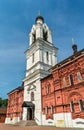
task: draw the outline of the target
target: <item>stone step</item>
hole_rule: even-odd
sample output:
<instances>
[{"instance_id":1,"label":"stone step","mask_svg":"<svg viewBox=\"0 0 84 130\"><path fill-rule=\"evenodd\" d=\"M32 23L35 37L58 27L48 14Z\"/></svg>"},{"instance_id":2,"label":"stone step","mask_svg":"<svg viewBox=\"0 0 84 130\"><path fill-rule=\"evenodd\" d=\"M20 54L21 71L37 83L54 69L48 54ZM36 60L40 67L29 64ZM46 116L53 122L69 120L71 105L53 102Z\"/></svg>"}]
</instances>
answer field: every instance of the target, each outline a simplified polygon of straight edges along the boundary
<instances>
[{"instance_id":1,"label":"stone step","mask_svg":"<svg viewBox=\"0 0 84 130\"><path fill-rule=\"evenodd\" d=\"M25 125L37 125L37 123L33 120L31 121L27 121L27 124Z\"/></svg>"},{"instance_id":2,"label":"stone step","mask_svg":"<svg viewBox=\"0 0 84 130\"><path fill-rule=\"evenodd\" d=\"M21 121L14 124L14 126L36 126L38 124L33 120L28 120L26 121Z\"/></svg>"}]
</instances>

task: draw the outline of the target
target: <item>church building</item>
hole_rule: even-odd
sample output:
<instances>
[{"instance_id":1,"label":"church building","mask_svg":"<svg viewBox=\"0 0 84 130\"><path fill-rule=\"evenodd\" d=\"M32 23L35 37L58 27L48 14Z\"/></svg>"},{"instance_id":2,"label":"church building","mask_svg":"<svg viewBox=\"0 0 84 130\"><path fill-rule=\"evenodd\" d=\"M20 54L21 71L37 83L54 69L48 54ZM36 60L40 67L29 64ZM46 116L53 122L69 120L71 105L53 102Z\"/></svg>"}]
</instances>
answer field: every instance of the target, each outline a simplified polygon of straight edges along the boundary
<instances>
[{"instance_id":1,"label":"church building","mask_svg":"<svg viewBox=\"0 0 84 130\"><path fill-rule=\"evenodd\" d=\"M59 63L57 63L57 54L58 48L54 46L52 39L52 33L50 29L46 23L45 22L43 17L39 15L35 18L35 22L30 31L29 36L29 48L25 51L26 61L26 72L25 77L22 81L22 85L8 93L8 101L7 114L5 123L15 123L21 121L21 120L26 121L33 120L39 125L50 125L58 127L79 127L84 128L84 49L77 51L77 45L75 44L72 45L73 50L73 54Z\"/></svg>"},{"instance_id":2,"label":"church building","mask_svg":"<svg viewBox=\"0 0 84 130\"><path fill-rule=\"evenodd\" d=\"M24 83L24 101L22 105L22 113L23 111L22 118L24 120L35 120L38 125L42 125L42 110L41 87L41 82L40 80L50 74L50 73L49 69L57 63L57 52L58 48L55 47L52 42L52 33L50 29L46 23L44 22L44 18L42 16L38 15L35 20L35 24L33 25L29 34L29 48L25 51L26 59L26 75L22 82ZM14 117L14 121L19 121L20 119L20 117L16 116L18 117ZM6 118L6 123L11 122L11 116L10 118ZM8 110L9 112L9 109Z\"/></svg>"},{"instance_id":3,"label":"church building","mask_svg":"<svg viewBox=\"0 0 84 130\"><path fill-rule=\"evenodd\" d=\"M42 105L41 98L41 82L40 80L50 74L49 69L57 63L57 48L53 45L52 40L52 33L51 31L45 22L43 17L39 15L39 16L36 17L35 24L33 25L29 34L29 47L26 51L25 53L26 57L27 64L26 65L26 76L23 80L24 84L24 102L22 108L23 106L23 120L32 120L34 119L37 123L37 124L41 125L42 121L41 122L42 118L41 116L42 114L42 110L41 103Z\"/></svg>"}]
</instances>

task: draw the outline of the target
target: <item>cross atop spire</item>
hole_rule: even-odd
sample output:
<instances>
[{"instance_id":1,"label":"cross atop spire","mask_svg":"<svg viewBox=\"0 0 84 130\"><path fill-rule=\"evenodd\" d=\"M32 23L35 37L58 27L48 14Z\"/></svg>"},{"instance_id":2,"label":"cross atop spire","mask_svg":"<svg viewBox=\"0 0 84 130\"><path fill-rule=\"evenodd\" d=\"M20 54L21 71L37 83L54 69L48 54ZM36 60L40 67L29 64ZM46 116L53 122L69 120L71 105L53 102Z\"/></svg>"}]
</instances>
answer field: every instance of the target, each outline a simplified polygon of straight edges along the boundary
<instances>
[{"instance_id":1,"label":"cross atop spire","mask_svg":"<svg viewBox=\"0 0 84 130\"><path fill-rule=\"evenodd\" d=\"M38 16L40 16L40 9L38 12Z\"/></svg>"},{"instance_id":2,"label":"cross atop spire","mask_svg":"<svg viewBox=\"0 0 84 130\"><path fill-rule=\"evenodd\" d=\"M72 44L74 45L75 44L74 39L73 37L72 39Z\"/></svg>"}]
</instances>

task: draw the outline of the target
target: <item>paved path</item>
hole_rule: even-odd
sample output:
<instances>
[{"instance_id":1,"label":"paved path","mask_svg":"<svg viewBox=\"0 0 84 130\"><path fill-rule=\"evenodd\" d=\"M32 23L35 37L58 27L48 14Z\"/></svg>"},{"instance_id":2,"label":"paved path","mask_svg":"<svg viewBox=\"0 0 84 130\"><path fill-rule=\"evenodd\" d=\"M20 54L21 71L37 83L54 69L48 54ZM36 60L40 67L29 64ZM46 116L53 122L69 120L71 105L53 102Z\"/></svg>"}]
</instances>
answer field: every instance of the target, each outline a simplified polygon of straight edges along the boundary
<instances>
[{"instance_id":1,"label":"paved path","mask_svg":"<svg viewBox=\"0 0 84 130\"><path fill-rule=\"evenodd\" d=\"M72 129L74 128L58 128L54 127L40 126L29 126L21 127L10 125L6 125L2 123L0 123L0 130L84 130L84 129L76 128Z\"/></svg>"}]
</instances>

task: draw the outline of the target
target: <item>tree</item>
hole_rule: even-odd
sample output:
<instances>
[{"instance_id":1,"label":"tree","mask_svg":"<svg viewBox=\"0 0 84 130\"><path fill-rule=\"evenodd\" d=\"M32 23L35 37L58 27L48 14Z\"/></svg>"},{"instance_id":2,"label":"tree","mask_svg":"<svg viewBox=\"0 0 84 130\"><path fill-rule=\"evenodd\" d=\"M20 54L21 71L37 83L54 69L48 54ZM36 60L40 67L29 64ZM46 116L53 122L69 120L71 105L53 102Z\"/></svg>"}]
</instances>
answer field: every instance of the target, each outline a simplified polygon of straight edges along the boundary
<instances>
[{"instance_id":1,"label":"tree","mask_svg":"<svg viewBox=\"0 0 84 130\"><path fill-rule=\"evenodd\" d=\"M8 99L4 99L0 98L0 107L7 107L8 101Z\"/></svg>"},{"instance_id":2,"label":"tree","mask_svg":"<svg viewBox=\"0 0 84 130\"><path fill-rule=\"evenodd\" d=\"M5 107L7 107L8 101L8 99L3 99L2 101L2 105Z\"/></svg>"},{"instance_id":3,"label":"tree","mask_svg":"<svg viewBox=\"0 0 84 130\"><path fill-rule=\"evenodd\" d=\"M0 98L0 108L2 105L2 98Z\"/></svg>"}]
</instances>

